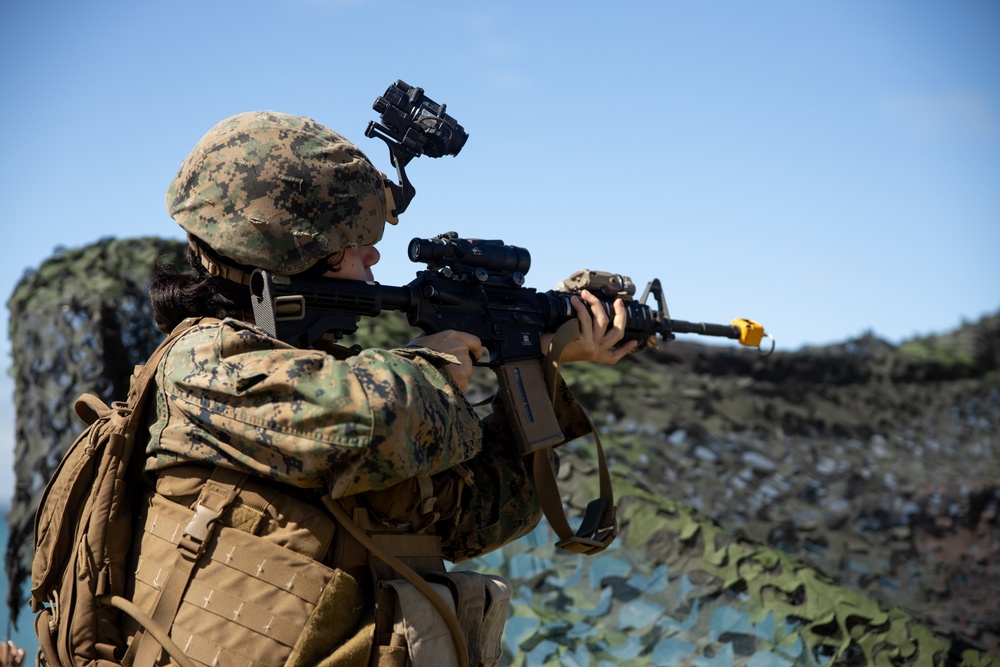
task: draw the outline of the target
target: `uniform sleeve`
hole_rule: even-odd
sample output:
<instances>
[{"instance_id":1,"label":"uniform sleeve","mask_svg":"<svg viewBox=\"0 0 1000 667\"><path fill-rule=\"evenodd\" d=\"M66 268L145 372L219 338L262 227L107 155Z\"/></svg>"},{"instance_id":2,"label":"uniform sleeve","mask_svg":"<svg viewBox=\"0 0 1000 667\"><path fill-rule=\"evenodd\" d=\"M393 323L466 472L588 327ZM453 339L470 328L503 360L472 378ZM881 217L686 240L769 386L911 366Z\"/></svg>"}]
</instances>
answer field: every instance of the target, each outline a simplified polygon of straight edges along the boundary
<instances>
[{"instance_id":1,"label":"uniform sleeve","mask_svg":"<svg viewBox=\"0 0 1000 667\"><path fill-rule=\"evenodd\" d=\"M199 326L184 334L164 359L158 372L157 422L151 429L149 468L195 461L223 465L300 487L325 487L334 498L390 486L410 477L439 473L479 454L482 442L482 422L443 369L449 358L424 350L368 350L342 361L323 352L290 347L241 322L227 320L220 324Z\"/></svg>"},{"instance_id":2,"label":"uniform sleeve","mask_svg":"<svg viewBox=\"0 0 1000 667\"><path fill-rule=\"evenodd\" d=\"M531 469L532 458L522 456L519 452L502 397L498 394L493 403L493 413L485 420L483 449L481 453L461 466L471 472L470 483L461 485L461 496L454 511L437 524L437 532L442 538L445 556L454 563L487 553L527 533L539 523L542 513ZM591 433L591 421L564 382L559 377L554 404L555 413L566 441ZM458 485L459 473L450 472L441 474L439 483Z\"/></svg>"}]
</instances>

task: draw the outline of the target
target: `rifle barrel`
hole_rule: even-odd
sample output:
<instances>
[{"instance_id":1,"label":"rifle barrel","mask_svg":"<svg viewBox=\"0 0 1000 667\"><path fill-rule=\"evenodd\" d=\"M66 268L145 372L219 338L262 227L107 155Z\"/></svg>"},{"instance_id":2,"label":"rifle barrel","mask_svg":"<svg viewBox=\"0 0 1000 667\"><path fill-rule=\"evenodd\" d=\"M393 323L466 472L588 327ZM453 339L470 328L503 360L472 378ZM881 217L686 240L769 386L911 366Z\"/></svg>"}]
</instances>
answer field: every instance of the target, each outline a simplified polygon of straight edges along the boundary
<instances>
[{"instance_id":1,"label":"rifle barrel","mask_svg":"<svg viewBox=\"0 0 1000 667\"><path fill-rule=\"evenodd\" d=\"M727 325L703 323L695 323L679 320L670 319L665 321L661 324L661 331L675 333L692 333L696 334L728 338L738 340L740 339L740 331L738 327L731 325Z\"/></svg>"}]
</instances>

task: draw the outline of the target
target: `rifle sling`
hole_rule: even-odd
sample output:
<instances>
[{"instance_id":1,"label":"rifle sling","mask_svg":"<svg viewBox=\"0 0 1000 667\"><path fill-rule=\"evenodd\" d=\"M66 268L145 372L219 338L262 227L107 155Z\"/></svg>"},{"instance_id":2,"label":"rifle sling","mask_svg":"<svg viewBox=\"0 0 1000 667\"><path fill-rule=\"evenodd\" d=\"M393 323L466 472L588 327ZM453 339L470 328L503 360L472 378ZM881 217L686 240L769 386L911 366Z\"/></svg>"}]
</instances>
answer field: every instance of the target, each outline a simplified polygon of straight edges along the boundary
<instances>
[{"instance_id":1,"label":"rifle sling","mask_svg":"<svg viewBox=\"0 0 1000 667\"><path fill-rule=\"evenodd\" d=\"M596 443L599 473L599 497L588 504L583 521L575 534L569 525L558 488L553 454L550 447L539 449L533 453L533 475L543 512L560 541L556 543L556 548L589 555L599 553L609 546L617 534L616 510L611 479L599 435L589 415L584 413ZM544 373L551 400L555 403L559 383L564 382L558 373L559 360L567 344L579 335L578 320L572 319L563 324L555 333L544 360Z\"/></svg>"}]
</instances>

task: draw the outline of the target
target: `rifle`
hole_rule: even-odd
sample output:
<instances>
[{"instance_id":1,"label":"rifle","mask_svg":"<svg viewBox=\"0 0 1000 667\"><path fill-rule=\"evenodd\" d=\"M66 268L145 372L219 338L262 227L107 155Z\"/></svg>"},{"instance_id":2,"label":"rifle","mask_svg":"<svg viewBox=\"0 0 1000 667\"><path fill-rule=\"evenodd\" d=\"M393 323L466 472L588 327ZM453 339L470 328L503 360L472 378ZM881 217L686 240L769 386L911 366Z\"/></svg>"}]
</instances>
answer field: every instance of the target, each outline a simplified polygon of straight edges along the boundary
<instances>
[{"instance_id":1,"label":"rifle","mask_svg":"<svg viewBox=\"0 0 1000 667\"><path fill-rule=\"evenodd\" d=\"M585 289L596 295L611 320L614 300L622 298L627 314L624 340L639 340L638 350L685 333L731 338L746 346L760 347L764 338L771 338L758 323L748 319L736 318L728 325L687 322L670 318L659 279L651 280L640 300L634 300L635 287L631 279L619 274L586 270L578 271L551 291L541 292L524 286L531 259L528 250L501 241L461 238L453 231L429 239L414 238L408 246L410 260L428 265L406 286L389 286L373 282L339 279L310 279L272 274L260 269L253 272L250 285L255 322L270 335L298 347L307 347L319 339L336 340L357 330L357 317L373 317L386 310L405 313L410 324L429 334L452 328L478 336L489 353L476 363L494 370L513 420L521 451L524 455L563 440L544 381L541 335L577 318L569 298ZM650 295L655 299L655 308L645 304Z\"/></svg>"}]
</instances>

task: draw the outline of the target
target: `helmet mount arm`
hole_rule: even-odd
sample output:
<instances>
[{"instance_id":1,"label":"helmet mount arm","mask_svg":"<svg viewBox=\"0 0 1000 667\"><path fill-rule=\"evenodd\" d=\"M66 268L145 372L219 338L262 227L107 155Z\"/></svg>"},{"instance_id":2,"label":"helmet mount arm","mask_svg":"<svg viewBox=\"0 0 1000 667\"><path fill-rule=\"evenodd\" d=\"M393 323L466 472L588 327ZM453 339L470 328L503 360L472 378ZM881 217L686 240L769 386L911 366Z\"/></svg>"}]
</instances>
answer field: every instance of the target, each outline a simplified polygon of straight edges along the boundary
<instances>
[{"instance_id":1,"label":"helmet mount arm","mask_svg":"<svg viewBox=\"0 0 1000 667\"><path fill-rule=\"evenodd\" d=\"M376 137L383 140L388 146L392 165L396 168L400 183L398 185L387 179L386 184L392 193L396 207L391 213L396 216L404 212L415 195L416 191L405 173L405 167L413 157L417 157L419 153L409 149L394 140L387 134L388 128L374 121L370 121L364 136L371 138Z\"/></svg>"}]
</instances>

